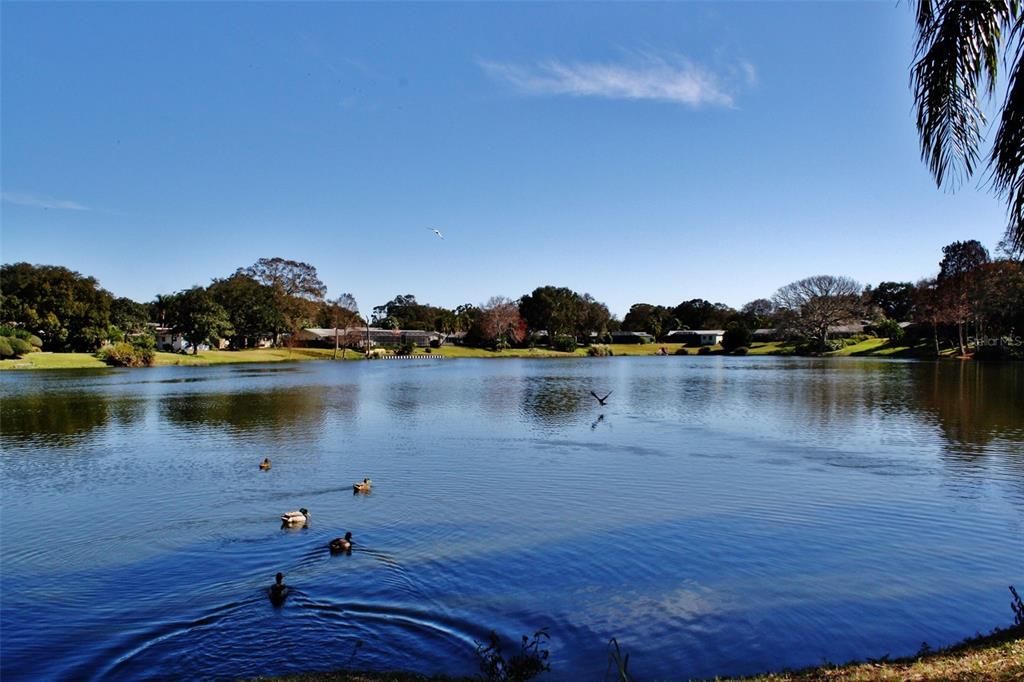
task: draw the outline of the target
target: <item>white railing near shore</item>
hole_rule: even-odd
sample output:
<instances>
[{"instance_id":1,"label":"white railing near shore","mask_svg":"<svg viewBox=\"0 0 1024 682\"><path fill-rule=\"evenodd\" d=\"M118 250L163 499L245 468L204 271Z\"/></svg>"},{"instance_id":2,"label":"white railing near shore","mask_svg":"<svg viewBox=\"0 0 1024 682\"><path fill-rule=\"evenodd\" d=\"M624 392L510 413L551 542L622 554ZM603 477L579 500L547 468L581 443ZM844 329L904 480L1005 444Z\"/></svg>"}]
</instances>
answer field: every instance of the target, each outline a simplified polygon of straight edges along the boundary
<instances>
[{"instance_id":1,"label":"white railing near shore","mask_svg":"<svg viewBox=\"0 0 1024 682\"><path fill-rule=\"evenodd\" d=\"M445 359L446 356L439 354L413 354L409 355L387 355L381 356L376 359L384 359L388 360L393 359Z\"/></svg>"}]
</instances>

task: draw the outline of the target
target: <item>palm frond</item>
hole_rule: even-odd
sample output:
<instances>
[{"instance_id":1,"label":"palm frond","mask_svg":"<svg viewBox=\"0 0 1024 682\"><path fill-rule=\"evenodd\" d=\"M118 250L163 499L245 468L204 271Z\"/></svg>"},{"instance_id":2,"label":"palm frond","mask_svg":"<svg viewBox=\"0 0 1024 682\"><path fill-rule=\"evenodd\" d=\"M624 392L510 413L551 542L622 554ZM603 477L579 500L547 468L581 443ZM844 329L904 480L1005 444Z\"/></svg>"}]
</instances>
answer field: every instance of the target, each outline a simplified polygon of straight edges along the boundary
<instances>
[{"instance_id":1,"label":"palm frond","mask_svg":"<svg viewBox=\"0 0 1024 682\"><path fill-rule=\"evenodd\" d=\"M920 32L924 34L924 27L931 25L934 20L935 12L935 6L933 0L919 0L916 13L916 22L919 27Z\"/></svg>"},{"instance_id":2,"label":"palm frond","mask_svg":"<svg viewBox=\"0 0 1024 682\"><path fill-rule=\"evenodd\" d=\"M1021 23L1019 19L1011 34L1017 44L1014 53L1014 63L1009 80L1006 97L1002 110L999 127L994 140L989 162L992 174L993 188L1008 200L1009 207L1009 219L1005 242L1010 252L1016 254L1024 254L1024 59L1024 47Z\"/></svg>"},{"instance_id":3,"label":"palm frond","mask_svg":"<svg viewBox=\"0 0 1024 682\"><path fill-rule=\"evenodd\" d=\"M911 80L917 111L917 126L921 140L922 154L938 184L942 186L951 171L957 175L957 181L972 175L976 166L985 118L978 100L979 84L990 96L996 83L1004 28L1016 17L1016 0L921 0L917 15L919 35L916 61L912 68Z\"/></svg>"}]
</instances>

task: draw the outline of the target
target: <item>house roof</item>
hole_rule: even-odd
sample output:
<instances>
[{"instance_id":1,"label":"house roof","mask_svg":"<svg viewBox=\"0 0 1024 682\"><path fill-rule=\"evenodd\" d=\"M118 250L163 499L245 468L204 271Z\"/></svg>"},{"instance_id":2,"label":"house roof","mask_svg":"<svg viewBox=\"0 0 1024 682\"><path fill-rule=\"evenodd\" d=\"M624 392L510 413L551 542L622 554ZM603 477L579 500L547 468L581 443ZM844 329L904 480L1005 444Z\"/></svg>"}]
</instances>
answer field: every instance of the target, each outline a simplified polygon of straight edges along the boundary
<instances>
[{"instance_id":1,"label":"house roof","mask_svg":"<svg viewBox=\"0 0 1024 682\"><path fill-rule=\"evenodd\" d=\"M676 330L668 332L668 336L675 335L721 335L725 333L725 330L717 329L711 329L709 330Z\"/></svg>"},{"instance_id":2,"label":"house roof","mask_svg":"<svg viewBox=\"0 0 1024 682\"><path fill-rule=\"evenodd\" d=\"M853 323L849 324L828 326L828 333L862 333L865 327L864 324L858 323Z\"/></svg>"}]
</instances>

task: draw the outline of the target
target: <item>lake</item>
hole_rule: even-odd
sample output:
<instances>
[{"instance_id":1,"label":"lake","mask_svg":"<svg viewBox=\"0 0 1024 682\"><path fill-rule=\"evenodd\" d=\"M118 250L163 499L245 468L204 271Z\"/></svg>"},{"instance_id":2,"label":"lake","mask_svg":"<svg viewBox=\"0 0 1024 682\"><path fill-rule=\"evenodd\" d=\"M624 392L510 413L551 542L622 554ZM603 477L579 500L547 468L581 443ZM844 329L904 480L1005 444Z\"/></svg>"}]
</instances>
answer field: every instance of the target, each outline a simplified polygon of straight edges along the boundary
<instances>
[{"instance_id":1,"label":"lake","mask_svg":"<svg viewBox=\"0 0 1024 682\"><path fill-rule=\"evenodd\" d=\"M0 676L5 680L54 679L228 678L347 667L475 674L474 647L492 628L513 643L543 626L551 635L551 680L602 678L611 637L630 653L630 670L642 679L681 679L913 653L926 641L935 648L1012 621L1007 584L1024 585L1024 366L841 359L652 357L572 360L475 360L309 363L2 374L2 588ZM283 607L273 608L265 592L279 570L293 590ZM279 515L304 506L312 512L308 528L282 529ZM349 530L355 535L352 555L329 555L327 542ZM354 495L351 483L368 476L375 482L371 495ZM590 396L613 392L604 408ZM256 467L265 456L274 463L266 473Z\"/></svg>"}]
</instances>

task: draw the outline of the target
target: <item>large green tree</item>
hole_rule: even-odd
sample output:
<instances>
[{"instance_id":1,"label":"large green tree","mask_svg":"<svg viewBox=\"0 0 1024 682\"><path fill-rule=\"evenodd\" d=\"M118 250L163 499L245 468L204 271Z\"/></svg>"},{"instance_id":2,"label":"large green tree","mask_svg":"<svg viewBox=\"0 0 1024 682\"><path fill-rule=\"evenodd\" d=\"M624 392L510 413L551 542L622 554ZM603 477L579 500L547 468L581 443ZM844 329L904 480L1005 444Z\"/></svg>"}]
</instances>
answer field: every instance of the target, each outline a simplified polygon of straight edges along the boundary
<instances>
[{"instance_id":1,"label":"large green tree","mask_svg":"<svg viewBox=\"0 0 1024 682\"><path fill-rule=\"evenodd\" d=\"M689 329L706 329L723 328L738 315L736 311L722 303L712 303L706 300L697 298L682 302L673 309L672 316L679 321L681 327Z\"/></svg>"},{"instance_id":2,"label":"large green tree","mask_svg":"<svg viewBox=\"0 0 1024 682\"><path fill-rule=\"evenodd\" d=\"M865 297L870 304L878 307L888 319L899 321L909 320L914 303L915 289L911 282L905 282L883 281L873 288L869 287L865 290Z\"/></svg>"},{"instance_id":3,"label":"large green tree","mask_svg":"<svg viewBox=\"0 0 1024 682\"><path fill-rule=\"evenodd\" d=\"M383 327L395 326L393 328L432 331L445 331L445 327L455 323L450 310L418 302L414 294L399 294L387 303L373 308L373 323Z\"/></svg>"},{"instance_id":4,"label":"large green tree","mask_svg":"<svg viewBox=\"0 0 1024 682\"><path fill-rule=\"evenodd\" d=\"M167 314L168 320L176 333L180 333L191 346L194 354L197 354L199 345L231 336L232 330L231 323L227 311L217 303L207 289L197 286L176 294L170 299Z\"/></svg>"},{"instance_id":5,"label":"large green tree","mask_svg":"<svg viewBox=\"0 0 1024 682\"><path fill-rule=\"evenodd\" d=\"M147 305L139 303L127 297L120 297L112 300L110 311L110 321L112 325L122 332L129 334L136 334L146 331L146 326L149 319L149 310Z\"/></svg>"},{"instance_id":6,"label":"large green tree","mask_svg":"<svg viewBox=\"0 0 1024 682\"><path fill-rule=\"evenodd\" d=\"M254 346L262 338L271 337L286 326L283 312L278 307L278 298L274 289L271 285L261 283L251 276L240 271L225 279L214 280L208 289L212 297L227 312L233 331L230 340L233 348L244 348Z\"/></svg>"},{"instance_id":7,"label":"large green tree","mask_svg":"<svg viewBox=\"0 0 1024 682\"><path fill-rule=\"evenodd\" d=\"M40 337L46 350L89 352L96 350L109 336L112 295L100 287L97 280L60 266L36 265L23 262L3 265L0 269L0 309L4 323L23 328Z\"/></svg>"},{"instance_id":8,"label":"large green tree","mask_svg":"<svg viewBox=\"0 0 1024 682\"><path fill-rule=\"evenodd\" d=\"M1005 242L1009 251L1019 257L1024 256L1024 58L1024 18L1019 0L918 0L916 18L918 32L917 53L911 76L922 155L939 186L954 185L972 176L981 165L988 166L993 190L1007 201L1009 216ZM999 123L987 159L983 163L980 149L988 123L985 114L986 102L994 97L1001 64L1008 69L1006 94L997 113Z\"/></svg>"},{"instance_id":9,"label":"large green tree","mask_svg":"<svg viewBox=\"0 0 1024 682\"><path fill-rule=\"evenodd\" d=\"M665 306L643 303L637 303L632 305L622 321L621 328L626 331L645 332L658 339L665 333L673 330L668 327L678 326L678 320L672 317L672 311Z\"/></svg>"},{"instance_id":10,"label":"large green tree","mask_svg":"<svg viewBox=\"0 0 1024 682\"><path fill-rule=\"evenodd\" d=\"M312 325L315 321L319 303L326 293L326 286L320 279L315 267L307 263L275 257L276 258L261 258L253 265L238 271L271 288L274 293L275 305L280 316L280 327L274 330L275 338L283 332L290 332L293 336L303 328Z\"/></svg>"}]
</instances>

